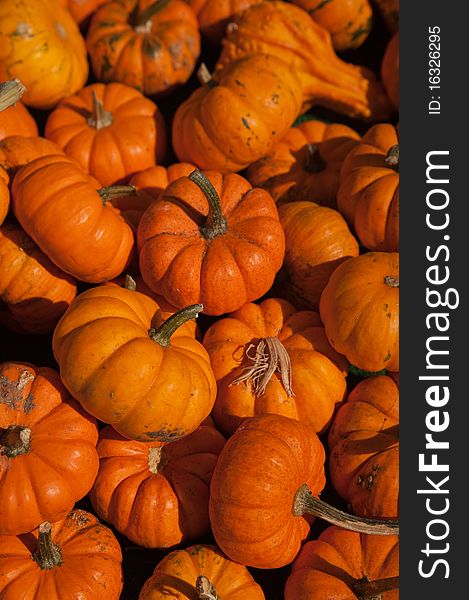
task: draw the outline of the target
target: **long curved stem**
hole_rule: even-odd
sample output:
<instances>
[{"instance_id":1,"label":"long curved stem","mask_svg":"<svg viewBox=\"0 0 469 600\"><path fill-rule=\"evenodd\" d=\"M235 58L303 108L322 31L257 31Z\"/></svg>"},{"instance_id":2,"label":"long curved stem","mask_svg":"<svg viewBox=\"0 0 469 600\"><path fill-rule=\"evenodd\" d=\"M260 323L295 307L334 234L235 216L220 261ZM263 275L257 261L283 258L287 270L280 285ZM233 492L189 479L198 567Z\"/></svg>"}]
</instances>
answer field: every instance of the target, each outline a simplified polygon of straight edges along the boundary
<instances>
[{"instance_id":1,"label":"long curved stem","mask_svg":"<svg viewBox=\"0 0 469 600\"><path fill-rule=\"evenodd\" d=\"M104 205L108 201L118 197L129 195L136 195L136 187L132 185L113 185L98 189L97 191L101 198Z\"/></svg>"},{"instance_id":2,"label":"long curved stem","mask_svg":"<svg viewBox=\"0 0 469 600\"><path fill-rule=\"evenodd\" d=\"M362 580L357 581L351 586L352 591L359 600L367 600L380 599L382 594L388 591L399 589L399 576L386 578L372 581Z\"/></svg>"},{"instance_id":3,"label":"long curved stem","mask_svg":"<svg viewBox=\"0 0 469 600\"><path fill-rule=\"evenodd\" d=\"M209 205L209 213L204 226L199 229L206 240L210 240L224 234L227 230L227 225L226 220L222 213L220 197L212 184L206 176L200 171L196 169L189 175L188 179L197 185L202 191L206 197Z\"/></svg>"},{"instance_id":4,"label":"long curved stem","mask_svg":"<svg viewBox=\"0 0 469 600\"><path fill-rule=\"evenodd\" d=\"M52 542L51 531L51 523L46 521L39 525L38 534L38 548L36 552L33 556L33 560L37 563L42 570L49 570L59 566L62 562L62 555L58 546Z\"/></svg>"},{"instance_id":5,"label":"long curved stem","mask_svg":"<svg viewBox=\"0 0 469 600\"><path fill-rule=\"evenodd\" d=\"M188 321L196 318L203 309L203 304L196 304L180 310L172 315L157 329L151 328L148 333L149 337L163 347L169 347L171 337L178 328Z\"/></svg>"}]
</instances>

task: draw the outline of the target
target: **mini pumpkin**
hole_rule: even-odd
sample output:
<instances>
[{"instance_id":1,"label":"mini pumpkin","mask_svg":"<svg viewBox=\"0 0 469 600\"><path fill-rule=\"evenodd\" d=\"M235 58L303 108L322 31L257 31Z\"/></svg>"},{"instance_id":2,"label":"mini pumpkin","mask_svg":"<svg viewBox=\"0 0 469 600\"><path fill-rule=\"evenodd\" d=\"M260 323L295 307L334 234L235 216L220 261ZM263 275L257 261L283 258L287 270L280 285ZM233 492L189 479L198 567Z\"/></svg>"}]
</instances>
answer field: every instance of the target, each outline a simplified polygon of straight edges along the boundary
<instances>
[{"instance_id":1,"label":"mini pumpkin","mask_svg":"<svg viewBox=\"0 0 469 600\"><path fill-rule=\"evenodd\" d=\"M0 229L0 322L9 329L24 334L38 334L51 332L76 295L76 283L74 279L56 267L21 228L14 224L5 224Z\"/></svg>"},{"instance_id":2,"label":"mini pumpkin","mask_svg":"<svg viewBox=\"0 0 469 600\"><path fill-rule=\"evenodd\" d=\"M206 535L210 530L208 504L210 481L217 458L225 442L224 438L213 426L202 425L190 435L168 444L157 442L142 442L125 439L108 426L101 431L97 448L100 459L100 468L90 495L91 502L97 514L134 543L149 548L165 548Z\"/></svg>"},{"instance_id":3,"label":"mini pumpkin","mask_svg":"<svg viewBox=\"0 0 469 600\"><path fill-rule=\"evenodd\" d=\"M217 547L209 545L197 545L182 549L173 551L157 564L152 575L145 583L139 595L139 600L167 600L168 596L184 600L216 600L222 598L226 600L264 600L265 598L261 587L257 584L244 566L229 560Z\"/></svg>"},{"instance_id":4,"label":"mini pumpkin","mask_svg":"<svg viewBox=\"0 0 469 600\"><path fill-rule=\"evenodd\" d=\"M341 124L327 124L318 120L309 120L289 129L285 135L265 156L248 168L247 177L253 187L261 187L267 190L279 205L289 202L306 200L335 209L337 192L339 185L339 176L343 161L347 155L358 143L360 137L353 129Z\"/></svg>"},{"instance_id":5,"label":"mini pumpkin","mask_svg":"<svg viewBox=\"0 0 469 600\"><path fill-rule=\"evenodd\" d=\"M266 54L255 54L238 59L212 76L203 65L198 73L202 86L193 93L188 100L179 105L174 117L172 129L172 140L175 152L179 160L196 164L199 168L219 170L224 173L241 170L265 155L286 132L300 113L303 98L300 83L295 73L279 58Z\"/></svg>"},{"instance_id":6,"label":"mini pumpkin","mask_svg":"<svg viewBox=\"0 0 469 600\"><path fill-rule=\"evenodd\" d=\"M364 379L351 392L346 402L337 412L330 430L328 440L331 453L329 463L332 485L348 503L356 515L394 518L398 517L399 476L399 391L395 382L388 376L375 376Z\"/></svg>"},{"instance_id":7,"label":"mini pumpkin","mask_svg":"<svg viewBox=\"0 0 469 600\"><path fill-rule=\"evenodd\" d=\"M74 20L67 9L54 0L15 0L15 2L2 2L0 8L0 79L9 79L17 76L27 88L22 100L26 105L45 110L52 108L63 98L74 93L84 85L88 76L88 66L85 43Z\"/></svg>"},{"instance_id":8,"label":"mini pumpkin","mask_svg":"<svg viewBox=\"0 0 469 600\"><path fill-rule=\"evenodd\" d=\"M93 15L87 35L87 45L93 70L98 80L105 82L116 81L136 88L146 95L154 95L168 90L179 84L185 83L189 79L200 53L200 37L197 19L192 9L183 0L112 0L99 8Z\"/></svg>"},{"instance_id":9,"label":"mini pumpkin","mask_svg":"<svg viewBox=\"0 0 469 600\"><path fill-rule=\"evenodd\" d=\"M321 296L320 303L320 313L328 340L337 352L345 355L351 364L365 371L376 372L385 369L399 372L399 253L370 252L359 256L349 259L337 267L331 276Z\"/></svg>"},{"instance_id":10,"label":"mini pumpkin","mask_svg":"<svg viewBox=\"0 0 469 600\"><path fill-rule=\"evenodd\" d=\"M249 303L227 317L216 322L207 330L204 340L217 381L217 399L211 415L224 434L232 435L245 418L266 413L279 414L307 423L316 432L323 430L330 421L336 404L343 400L346 389L345 372L347 367L343 358L336 354L327 342L318 314L311 311L298 312L286 300L268 299L258 304Z\"/></svg>"},{"instance_id":11,"label":"mini pumpkin","mask_svg":"<svg viewBox=\"0 0 469 600\"><path fill-rule=\"evenodd\" d=\"M29 112L25 105L20 100L14 105L0 112L0 140L13 135L19 135L27 137L33 137L38 136L38 128L36 122Z\"/></svg>"},{"instance_id":12,"label":"mini pumpkin","mask_svg":"<svg viewBox=\"0 0 469 600\"><path fill-rule=\"evenodd\" d=\"M323 531L317 540L306 542L292 566L292 571L286 582L284 600L329 600L333 598L352 600L378 599L383 600L399 600L399 541L397 536L384 536L366 535L344 530L339 527L333 526Z\"/></svg>"},{"instance_id":13,"label":"mini pumpkin","mask_svg":"<svg viewBox=\"0 0 469 600\"><path fill-rule=\"evenodd\" d=\"M372 71L340 60L335 53L329 32L315 22L306 11L293 4L276 0L256 4L243 12L227 29L227 34L222 43L223 49L217 65L217 69L224 69L235 59L258 52L271 54L283 60L299 78L304 98L304 108L317 104L348 116L374 121L386 120L390 115L391 108L384 90Z\"/></svg>"},{"instance_id":14,"label":"mini pumpkin","mask_svg":"<svg viewBox=\"0 0 469 600\"><path fill-rule=\"evenodd\" d=\"M284 233L279 221L276 205L270 195L264 190L251 188L247 180L236 174L223 175L213 171L195 171L188 177L183 177L170 184L163 195L149 207L141 219L138 231L138 240L141 275L148 286L178 308L195 303L202 303L206 314L219 315L239 308L247 302L256 300L269 290L284 258Z\"/></svg>"},{"instance_id":15,"label":"mini pumpkin","mask_svg":"<svg viewBox=\"0 0 469 600\"><path fill-rule=\"evenodd\" d=\"M80 600L118 600L123 586L122 555L119 543L109 528L104 526L90 513L77 509L69 513L66 518L54 523L44 522L33 532L17 536L0 536L0 554L2 558L2 568L0 572L0 595L3 600L17 600L25 597L26 589L30 600L59 600L80 598Z\"/></svg>"},{"instance_id":16,"label":"mini pumpkin","mask_svg":"<svg viewBox=\"0 0 469 600\"><path fill-rule=\"evenodd\" d=\"M400 80L399 61L399 32L396 32L390 40L386 48L381 65L381 78L387 94L394 108L397 110L399 109L399 84Z\"/></svg>"},{"instance_id":17,"label":"mini pumpkin","mask_svg":"<svg viewBox=\"0 0 469 600\"><path fill-rule=\"evenodd\" d=\"M36 136L27 137L18 135L12 135L0 141L0 165L9 175L12 180L19 169L33 160L42 156L57 155L62 155L64 154L60 147L53 142L42 137Z\"/></svg>"},{"instance_id":18,"label":"mini pumpkin","mask_svg":"<svg viewBox=\"0 0 469 600\"><path fill-rule=\"evenodd\" d=\"M337 202L338 209L354 229L363 246L370 250L394 252L399 250L399 147L398 130L388 122L371 127L360 142L349 154L342 165Z\"/></svg>"},{"instance_id":19,"label":"mini pumpkin","mask_svg":"<svg viewBox=\"0 0 469 600\"><path fill-rule=\"evenodd\" d=\"M341 512L317 499L325 484L324 464L325 452L320 440L310 427L299 421L283 416L269 414L246 419L228 441L221 452L211 480L209 511L213 534L218 545L231 560L250 566L269 569L282 567L292 562L309 532L312 515L319 516L344 528L362 532L389 535L398 534L398 523L389 520L360 518Z\"/></svg>"},{"instance_id":20,"label":"mini pumpkin","mask_svg":"<svg viewBox=\"0 0 469 600\"><path fill-rule=\"evenodd\" d=\"M116 286L99 286L88 290L76 297L56 327L53 338L53 349L64 384L87 411L106 423L110 424L124 437L141 441L172 441L192 433L209 414L215 401L216 383L207 353L202 345L194 338L193 327L184 325L201 311L200 305L190 307L173 315L162 323L162 310L153 299L141 293Z\"/></svg>"},{"instance_id":21,"label":"mini pumpkin","mask_svg":"<svg viewBox=\"0 0 469 600\"><path fill-rule=\"evenodd\" d=\"M45 125L45 136L56 143L62 148L67 155L73 157L86 173L92 174L104 187L117 183L137 172L152 166L163 159L166 147L166 137L164 120L156 104L133 88L117 83L104 84L96 83L81 89L76 95L63 100L50 114Z\"/></svg>"},{"instance_id":22,"label":"mini pumpkin","mask_svg":"<svg viewBox=\"0 0 469 600\"><path fill-rule=\"evenodd\" d=\"M198 19L200 29L202 36L212 44L219 44L225 33L226 27L235 16L254 4L258 3L260 0L185 0L191 7L194 11Z\"/></svg>"},{"instance_id":23,"label":"mini pumpkin","mask_svg":"<svg viewBox=\"0 0 469 600\"><path fill-rule=\"evenodd\" d=\"M281 291L281 295L293 303L297 307L318 310L321 295L331 275L338 266L350 257L359 256L359 245L340 213L330 208L319 206L312 202L303 201L286 204L279 208L279 217L285 233L286 247L284 263L278 277L278 287Z\"/></svg>"},{"instance_id":24,"label":"mini pumpkin","mask_svg":"<svg viewBox=\"0 0 469 600\"><path fill-rule=\"evenodd\" d=\"M363 44L367 38L370 32L372 24L372 10L370 4L367 0L294 0L294 3L304 9L309 13L316 23L325 28L331 34L333 46L335 50L340 51L357 48Z\"/></svg>"},{"instance_id":25,"label":"mini pumpkin","mask_svg":"<svg viewBox=\"0 0 469 600\"><path fill-rule=\"evenodd\" d=\"M84 412L74 400L69 397L57 373L49 368L17 363L3 363L0 367L0 449L0 536L12 536L33 530L44 520L57 521L64 518L77 501L89 492L98 471L99 460L96 449L98 432L95 420Z\"/></svg>"},{"instance_id":26,"label":"mini pumpkin","mask_svg":"<svg viewBox=\"0 0 469 600\"><path fill-rule=\"evenodd\" d=\"M60 268L80 280L90 282L102 282L117 276L124 270L131 257L134 239L131 228L115 210L105 204L89 178L78 166L75 161L65 156L52 155L36 159L24 167L15 177L12 188L12 202L15 216L25 230L47 256Z\"/></svg>"}]
</instances>

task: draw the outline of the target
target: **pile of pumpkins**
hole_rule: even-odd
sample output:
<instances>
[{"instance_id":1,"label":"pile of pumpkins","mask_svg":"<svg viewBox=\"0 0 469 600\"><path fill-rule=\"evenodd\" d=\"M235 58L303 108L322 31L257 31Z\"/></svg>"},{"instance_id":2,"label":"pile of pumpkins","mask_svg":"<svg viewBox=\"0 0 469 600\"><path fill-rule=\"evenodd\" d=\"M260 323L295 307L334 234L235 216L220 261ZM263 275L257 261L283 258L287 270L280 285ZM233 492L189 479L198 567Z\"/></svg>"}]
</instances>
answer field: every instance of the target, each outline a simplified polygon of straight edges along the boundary
<instances>
[{"instance_id":1,"label":"pile of pumpkins","mask_svg":"<svg viewBox=\"0 0 469 600\"><path fill-rule=\"evenodd\" d=\"M0 600L184 600L304 600L398 598L399 316L399 76L398 1L352 0L6 0L0 4L0 326L4 360L0 367ZM123 568L123 538L138 548L159 551L153 574L137 591L123 585L133 574ZM383 52L373 57L374 69L350 61L379 23ZM280 587L264 585L261 570L285 573ZM31 364L28 352L34 345L44 364ZM336 506L318 498L326 488ZM318 535L317 522L327 522Z\"/></svg>"}]
</instances>

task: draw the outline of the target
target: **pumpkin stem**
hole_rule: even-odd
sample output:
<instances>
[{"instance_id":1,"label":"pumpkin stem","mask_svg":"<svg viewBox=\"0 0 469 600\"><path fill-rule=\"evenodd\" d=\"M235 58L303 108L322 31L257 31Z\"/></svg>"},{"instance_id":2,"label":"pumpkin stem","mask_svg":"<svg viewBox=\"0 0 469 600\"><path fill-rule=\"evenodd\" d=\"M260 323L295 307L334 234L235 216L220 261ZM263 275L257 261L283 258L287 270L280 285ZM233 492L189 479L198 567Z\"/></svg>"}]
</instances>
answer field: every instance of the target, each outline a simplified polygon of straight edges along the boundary
<instances>
[{"instance_id":1,"label":"pumpkin stem","mask_svg":"<svg viewBox=\"0 0 469 600\"><path fill-rule=\"evenodd\" d=\"M197 577L196 584L196 591L198 595L198 600L221 600L218 595L214 586L207 577L201 575Z\"/></svg>"},{"instance_id":2,"label":"pumpkin stem","mask_svg":"<svg viewBox=\"0 0 469 600\"><path fill-rule=\"evenodd\" d=\"M136 291L137 284L136 283L134 279L130 275L126 274L124 284L124 288L130 291Z\"/></svg>"},{"instance_id":3,"label":"pumpkin stem","mask_svg":"<svg viewBox=\"0 0 469 600\"><path fill-rule=\"evenodd\" d=\"M373 581L369 581L366 577L358 580L351 586L351 590L359 600L381 600L381 594L382 594L388 591L399 589L399 576L386 578Z\"/></svg>"},{"instance_id":4,"label":"pumpkin stem","mask_svg":"<svg viewBox=\"0 0 469 600\"><path fill-rule=\"evenodd\" d=\"M391 276L386 276L385 278L384 276L384 284L390 287L399 288L399 277Z\"/></svg>"},{"instance_id":5,"label":"pumpkin stem","mask_svg":"<svg viewBox=\"0 0 469 600\"><path fill-rule=\"evenodd\" d=\"M209 204L209 214L203 227L200 227L200 230L205 239L210 240L226 233L227 229L227 225L226 220L222 213L220 197L210 181L202 172L196 169L189 175L188 179L197 185L202 191L206 197Z\"/></svg>"},{"instance_id":6,"label":"pumpkin stem","mask_svg":"<svg viewBox=\"0 0 469 600\"><path fill-rule=\"evenodd\" d=\"M170 0L159 0L140 13L138 15L135 21L135 26L134 28L137 33L151 33L151 21L152 17L165 8L169 4Z\"/></svg>"},{"instance_id":7,"label":"pumpkin stem","mask_svg":"<svg viewBox=\"0 0 469 600\"><path fill-rule=\"evenodd\" d=\"M205 63L202 63L199 68L197 72L197 76L199 81L201 85L205 85L212 88L217 86L218 84L212 77L210 72Z\"/></svg>"},{"instance_id":8,"label":"pumpkin stem","mask_svg":"<svg viewBox=\"0 0 469 600\"><path fill-rule=\"evenodd\" d=\"M62 561L62 555L58 545L52 542L51 531L51 523L46 521L39 525L38 534L38 548L32 557L42 570L49 570L61 565Z\"/></svg>"},{"instance_id":9,"label":"pumpkin stem","mask_svg":"<svg viewBox=\"0 0 469 600\"><path fill-rule=\"evenodd\" d=\"M0 455L3 455L9 458L13 458L29 452L30 448L30 443L31 429L17 425L13 425L5 429L0 429L0 444L1 448Z\"/></svg>"},{"instance_id":10,"label":"pumpkin stem","mask_svg":"<svg viewBox=\"0 0 469 600\"><path fill-rule=\"evenodd\" d=\"M25 92L26 88L19 79L16 78L5 82L0 83L0 111L6 110L8 108L14 105L18 102Z\"/></svg>"},{"instance_id":11,"label":"pumpkin stem","mask_svg":"<svg viewBox=\"0 0 469 600\"><path fill-rule=\"evenodd\" d=\"M152 474L156 474L163 469L167 462L164 455L163 447L150 447L148 451L148 468Z\"/></svg>"},{"instance_id":12,"label":"pumpkin stem","mask_svg":"<svg viewBox=\"0 0 469 600\"><path fill-rule=\"evenodd\" d=\"M323 159L320 154L319 147L315 144L307 144L307 155L303 163L303 168L308 172L314 174L322 171L326 168L327 164Z\"/></svg>"},{"instance_id":13,"label":"pumpkin stem","mask_svg":"<svg viewBox=\"0 0 469 600\"><path fill-rule=\"evenodd\" d=\"M291 372L291 363L290 358L286 349L277 337L261 338L257 345L252 343L245 349L245 355L253 364L245 368L243 374L234 380L231 385L236 385L245 381L249 382L256 396L264 395L267 385L276 371L280 373L282 383L287 394L290 397L295 396L292 389ZM255 353L250 352L255 348Z\"/></svg>"},{"instance_id":14,"label":"pumpkin stem","mask_svg":"<svg viewBox=\"0 0 469 600\"><path fill-rule=\"evenodd\" d=\"M295 496L293 507L293 515L298 516L309 514L318 517L332 524L354 532L376 535L399 535L399 521L390 519L373 519L351 515L333 507L318 498L313 496L307 484L303 484L298 490Z\"/></svg>"},{"instance_id":15,"label":"pumpkin stem","mask_svg":"<svg viewBox=\"0 0 469 600\"><path fill-rule=\"evenodd\" d=\"M171 337L178 328L188 321L196 318L203 309L203 304L195 304L182 309L170 316L167 320L162 323L158 329L153 328L149 330L148 334L151 339L165 348L169 346Z\"/></svg>"},{"instance_id":16,"label":"pumpkin stem","mask_svg":"<svg viewBox=\"0 0 469 600\"><path fill-rule=\"evenodd\" d=\"M129 195L136 195L136 187L132 185L113 185L98 189L97 191L101 198L104 205L106 205L106 202L115 198L124 196Z\"/></svg>"},{"instance_id":17,"label":"pumpkin stem","mask_svg":"<svg viewBox=\"0 0 469 600\"><path fill-rule=\"evenodd\" d=\"M99 131L102 128L110 126L113 122L113 116L111 112L105 110L103 102L99 99L95 90L93 90L92 95L92 99L93 107L91 116L87 120L88 125L94 128Z\"/></svg>"},{"instance_id":18,"label":"pumpkin stem","mask_svg":"<svg viewBox=\"0 0 469 600\"><path fill-rule=\"evenodd\" d=\"M396 144L390 148L385 159L386 164L390 167L394 169L395 171L399 172L399 144Z\"/></svg>"}]
</instances>

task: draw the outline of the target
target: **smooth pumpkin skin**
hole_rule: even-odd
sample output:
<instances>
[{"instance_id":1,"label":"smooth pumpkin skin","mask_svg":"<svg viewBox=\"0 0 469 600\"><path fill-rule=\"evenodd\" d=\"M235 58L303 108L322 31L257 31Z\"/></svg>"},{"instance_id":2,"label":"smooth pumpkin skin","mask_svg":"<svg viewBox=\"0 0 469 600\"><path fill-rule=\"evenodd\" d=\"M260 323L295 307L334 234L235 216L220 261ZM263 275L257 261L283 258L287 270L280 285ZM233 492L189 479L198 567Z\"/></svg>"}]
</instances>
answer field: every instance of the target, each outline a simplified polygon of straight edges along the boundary
<instances>
[{"instance_id":1,"label":"smooth pumpkin skin","mask_svg":"<svg viewBox=\"0 0 469 600\"><path fill-rule=\"evenodd\" d=\"M104 186L115 184L163 159L166 148L166 136L164 120L156 104L133 88L117 83L104 84L96 83L82 89L75 95L63 100L50 114L45 125L45 136L58 144L68 156L73 157L80 165L84 171L92 175ZM102 105L110 124L98 118L93 108L93 93Z\"/></svg>"},{"instance_id":2,"label":"smooth pumpkin skin","mask_svg":"<svg viewBox=\"0 0 469 600\"><path fill-rule=\"evenodd\" d=\"M331 275L337 267L350 257L359 256L359 245L340 213L333 209L317 205L313 202L302 201L285 204L279 208L280 221L284 229L286 242L285 258L279 277L283 296L293 303L295 307L318 310L321 295Z\"/></svg>"},{"instance_id":3,"label":"smooth pumpkin skin","mask_svg":"<svg viewBox=\"0 0 469 600\"><path fill-rule=\"evenodd\" d=\"M137 236L142 277L148 286L178 308L202 302L204 314L217 315L236 310L246 303L257 299L269 290L282 263L284 255L284 234L278 218L277 208L271 196L264 190L251 188L247 180L236 174L223 175L214 171L202 172L213 185L221 201L221 208L227 224L227 231L210 240L206 238L200 228L206 223L209 210L208 198L197 185L187 177L180 178L168 186L162 196L150 206L141 219Z\"/></svg>"},{"instance_id":4,"label":"smooth pumpkin skin","mask_svg":"<svg viewBox=\"0 0 469 600\"><path fill-rule=\"evenodd\" d=\"M76 295L76 281L55 266L18 225L9 223L3 225L0 230L0 323L13 331L25 334L39 334L51 332Z\"/></svg>"},{"instance_id":5,"label":"smooth pumpkin skin","mask_svg":"<svg viewBox=\"0 0 469 600\"><path fill-rule=\"evenodd\" d=\"M57 372L50 368L12 362L0 364L0 428L19 426L31 429L29 451L10 457L4 440L0 457L0 535L12 536L33 530L44 520L54 522L65 517L77 501L89 492L98 471L99 461L96 447L98 432L95 420L83 410L67 393Z\"/></svg>"},{"instance_id":6,"label":"smooth pumpkin skin","mask_svg":"<svg viewBox=\"0 0 469 600\"><path fill-rule=\"evenodd\" d=\"M172 441L193 432L210 413L216 397L216 383L207 353L201 344L194 339L193 326L183 325L173 334L169 347L164 348L149 337L148 330L161 324L161 310L154 300L143 294L115 286L99 286L88 290L77 297L56 327L53 338L53 350L64 384L86 410L115 429L125 437L142 441Z\"/></svg>"},{"instance_id":7,"label":"smooth pumpkin skin","mask_svg":"<svg viewBox=\"0 0 469 600\"><path fill-rule=\"evenodd\" d=\"M371 581L399 576L399 536L384 536L361 534L349 531L332 525L322 532L318 539L306 543L295 560L285 586L285 600L329 600L335 598L342 600L358 600L351 587L354 583L364 577ZM379 596L380 600L399 600L399 590L381 593Z\"/></svg>"},{"instance_id":8,"label":"smooth pumpkin skin","mask_svg":"<svg viewBox=\"0 0 469 600\"><path fill-rule=\"evenodd\" d=\"M93 70L97 79L104 82L117 81L136 88L149 97L169 90L176 85L185 83L189 79L200 53L200 36L197 19L192 9L183 0L170 0L145 23L139 26L135 21L146 9L154 4L154 0L113 0L100 7L93 15L87 35L87 45Z\"/></svg>"},{"instance_id":9,"label":"smooth pumpkin skin","mask_svg":"<svg viewBox=\"0 0 469 600\"><path fill-rule=\"evenodd\" d=\"M391 114L391 108L384 90L372 71L366 68L347 63L338 58L333 48L330 33L315 22L306 11L293 4L276 0L256 4L245 11L234 20L234 25L228 26L226 35L222 43L223 49L217 64L217 69L226 68L229 63L240 57L259 52L270 54L282 59L297 76L300 81L304 97L304 111L311 106L317 104L348 116L373 121L387 120Z\"/></svg>"},{"instance_id":10,"label":"smooth pumpkin skin","mask_svg":"<svg viewBox=\"0 0 469 600\"><path fill-rule=\"evenodd\" d=\"M352 508L353 513L362 516L389 518L398 518L399 480L399 391L397 385L389 376L374 376L361 381L351 392L346 402L336 414L328 437L330 452L329 467L333 486Z\"/></svg>"},{"instance_id":11,"label":"smooth pumpkin skin","mask_svg":"<svg viewBox=\"0 0 469 600\"><path fill-rule=\"evenodd\" d=\"M78 24L81 24L97 10L100 6L109 0L67 0L66 4L70 13L74 19Z\"/></svg>"},{"instance_id":12,"label":"smooth pumpkin skin","mask_svg":"<svg viewBox=\"0 0 469 600\"><path fill-rule=\"evenodd\" d=\"M249 303L227 317L216 322L207 330L204 340L217 381L217 398L212 415L219 428L227 435L232 435L245 418L268 413L284 415L307 424L316 432L323 430L330 421L336 404L342 401L346 392L345 374L347 367L343 358L335 353L328 343L318 314L311 311L298 311L288 302L278 299L266 299L259 304ZM272 376L263 394L257 396L249 383L232 384L234 380L241 375L246 365L245 352L249 345L264 337L277 337L286 349L291 361L292 388L294 396L290 397L282 384L279 372Z\"/></svg>"},{"instance_id":13,"label":"smooth pumpkin skin","mask_svg":"<svg viewBox=\"0 0 469 600\"><path fill-rule=\"evenodd\" d=\"M316 22L330 32L334 49L340 51L356 48L362 45L367 38L372 26L372 10L368 0L323 0L294 0L294 4L306 10Z\"/></svg>"},{"instance_id":14,"label":"smooth pumpkin skin","mask_svg":"<svg viewBox=\"0 0 469 600\"><path fill-rule=\"evenodd\" d=\"M363 246L372 251L395 252L399 250L399 166L395 168L386 163L386 158L391 148L399 143L398 130L388 122L371 127L362 139L361 143L352 150L343 163L340 176L340 185L337 197L338 209L354 229Z\"/></svg>"},{"instance_id":15,"label":"smooth pumpkin skin","mask_svg":"<svg viewBox=\"0 0 469 600\"><path fill-rule=\"evenodd\" d=\"M85 42L80 33L77 25L67 9L54 0L9 0L1 3L0 10L0 81L18 77L26 87L22 100L28 106L45 110L52 108L63 98L74 93L84 86L88 76L88 66Z\"/></svg>"},{"instance_id":16,"label":"smooth pumpkin skin","mask_svg":"<svg viewBox=\"0 0 469 600\"><path fill-rule=\"evenodd\" d=\"M370 252L348 260L340 265L334 272L324 290L320 300L320 313L328 340L337 352L345 355L351 364L365 371L375 372L385 369L399 372L399 289L393 281L386 283L386 278L399 279L399 253Z\"/></svg>"},{"instance_id":17,"label":"smooth pumpkin skin","mask_svg":"<svg viewBox=\"0 0 469 600\"><path fill-rule=\"evenodd\" d=\"M29 112L25 105L20 101L3 111L0 111L0 141L9 136L18 135L29 137L35 137L39 135L36 122Z\"/></svg>"},{"instance_id":18,"label":"smooth pumpkin skin","mask_svg":"<svg viewBox=\"0 0 469 600\"><path fill-rule=\"evenodd\" d=\"M224 600L264 600L265 597L261 588L254 580L247 569L242 565L229 560L216 546L208 545L197 545L174 551L169 554L158 563L152 575L145 583L139 595L139 600L167 600L168 596L178 600L193 600L196 596L196 581L198 576L206 576L215 587L217 594Z\"/></svg>"},{"instance_id":19,"label":"smooth pumpkin skin","mask_svg":"<svg viewBox=\"0 0 469 600\"><path fill-rule=\"evenodd\" d=\"M235 16L251 6L263 0L185 0L194 11L198 19L200 30L203 37L213 45L219 44L225 34L226 26Z\"/></svg>"},{"instance_id":20,"label":"smooth pumpkin skin","mask_svg":"<svg viewBox=\"0 0 469 600\"><path fill-rule=\"evenodd\" d=\"M336 209L336 197L339 184L339 175L342 164L347 155L357 144L360 137L353 129L341 124L329 124L316 120L311 120L289 129L283 138L274 146L270 152L248 168L247 177L253 187L261 187L267 190L279 205L289 202L306 200Z\"/></svg>"},{"instance_id":21,"label":"smooth pumpkin skin","mask_svg":"<svg viewBox=\"0 0 469 600\"><path fill-rule=\"evenodd\" d=\"M105 205L88 176L79 168L75 161L65 156L51 155L34 160L24 167L15 177L12 187L12 203L15 216L25 230L47 256L61 269L82 281L97 283L111 279L119 275L127 265L132 255L134 239L132 230L122 217L111 207Z\"/></svg>"},{"instance_id":22,"label":"smooth pumpkin skin","mask_svg":"<svg viewBox=\"0 0 469 600\"><path fill-rule=\"evenodd\" d=\"M396 32L390 40L386 48L381 65L381 78L387 94L393 106L397 110L399 110L400 73L399 68L399 32Z\"/></svg>"},{"instance_id":23,"label":"smooth pumpkin skin","mask_svg":"<svg viewBox=\"0 0 469 600\"><path fill-rule=\"evenodd\" d=\"M203 169L219 170L224 173L240 171L266 154L286 132L300 113L303 97L299 80L294 72L279 58L266 54L256 54L240 58L214 74L212 79L217 85L204 85L193 93L188 100L179 105L174 116L172 130L172 141L178 160L192 163Z\"/></svg>"},{"instance_id":24,"label":"smooth pumpkin skin","mask_svg":"<svg viewBox=\"0 0 469 600\"><path fill-rule=\"evenodd\" d=\"M35 159L43 156L56 155L64 155L63 151L58 145L51 141L39 136L35 137L28 137L17 135L6 137L0 141L0 167L7 171L11 180L20 168Z\"/></svg>"},{"instance_id":25,"label":"smooth pumpkin skin","mask_svg":"<svg viewBox=\"0 0 469 600\"><path fill-rule=\"evenodd\" d=\"M119 543L111 531L103 525L90 513L78 509L71 511L65 519L52 524L52 542L58 546L62 555L63 563L53 569L43 569L31 558L37 549L38 530L16 537L0 536L0 554L2 558L2 567L0 571L0 595L3 600L59 600L80 598L80 600L118 600L123 587L122 554Z\"/></svg>"},{"instance_id":26,"label":"smooth pumpkin skin","mask_svg":"<svg viewBox=\"0 0 469 600\"><path fill-rule=\"evenodd\" d=\"M89 497L97 514L133 542L148 548L165 548L202 537L210 532L208 504L210 481L218 456L225 443L223 436L212 426L202 425L191 434L168 444L156 442L142 442L125 439L108 426L101 431L97 448L100 459L100 468Z\"/></svg>"},{"instance_id":27,"label":"smooth pumpkin skin","mask_svg":"<svg viewBox=\"0 0 469 600\"><path fill-rule=\"evenodd\" d=\"M226 444L220 455L212 477L210 496L209 511L213 534L218 545L231 560L257 568L279 568L292 562L309 532L310 524L306 518L294 515L292 509L296 492L301 485L307 483L315 497L319 495L325 484L324 464L325 454L323 446L312 429L302 422L279 415L262 415L245 420Z\"/></svg>"}]
</instances>

